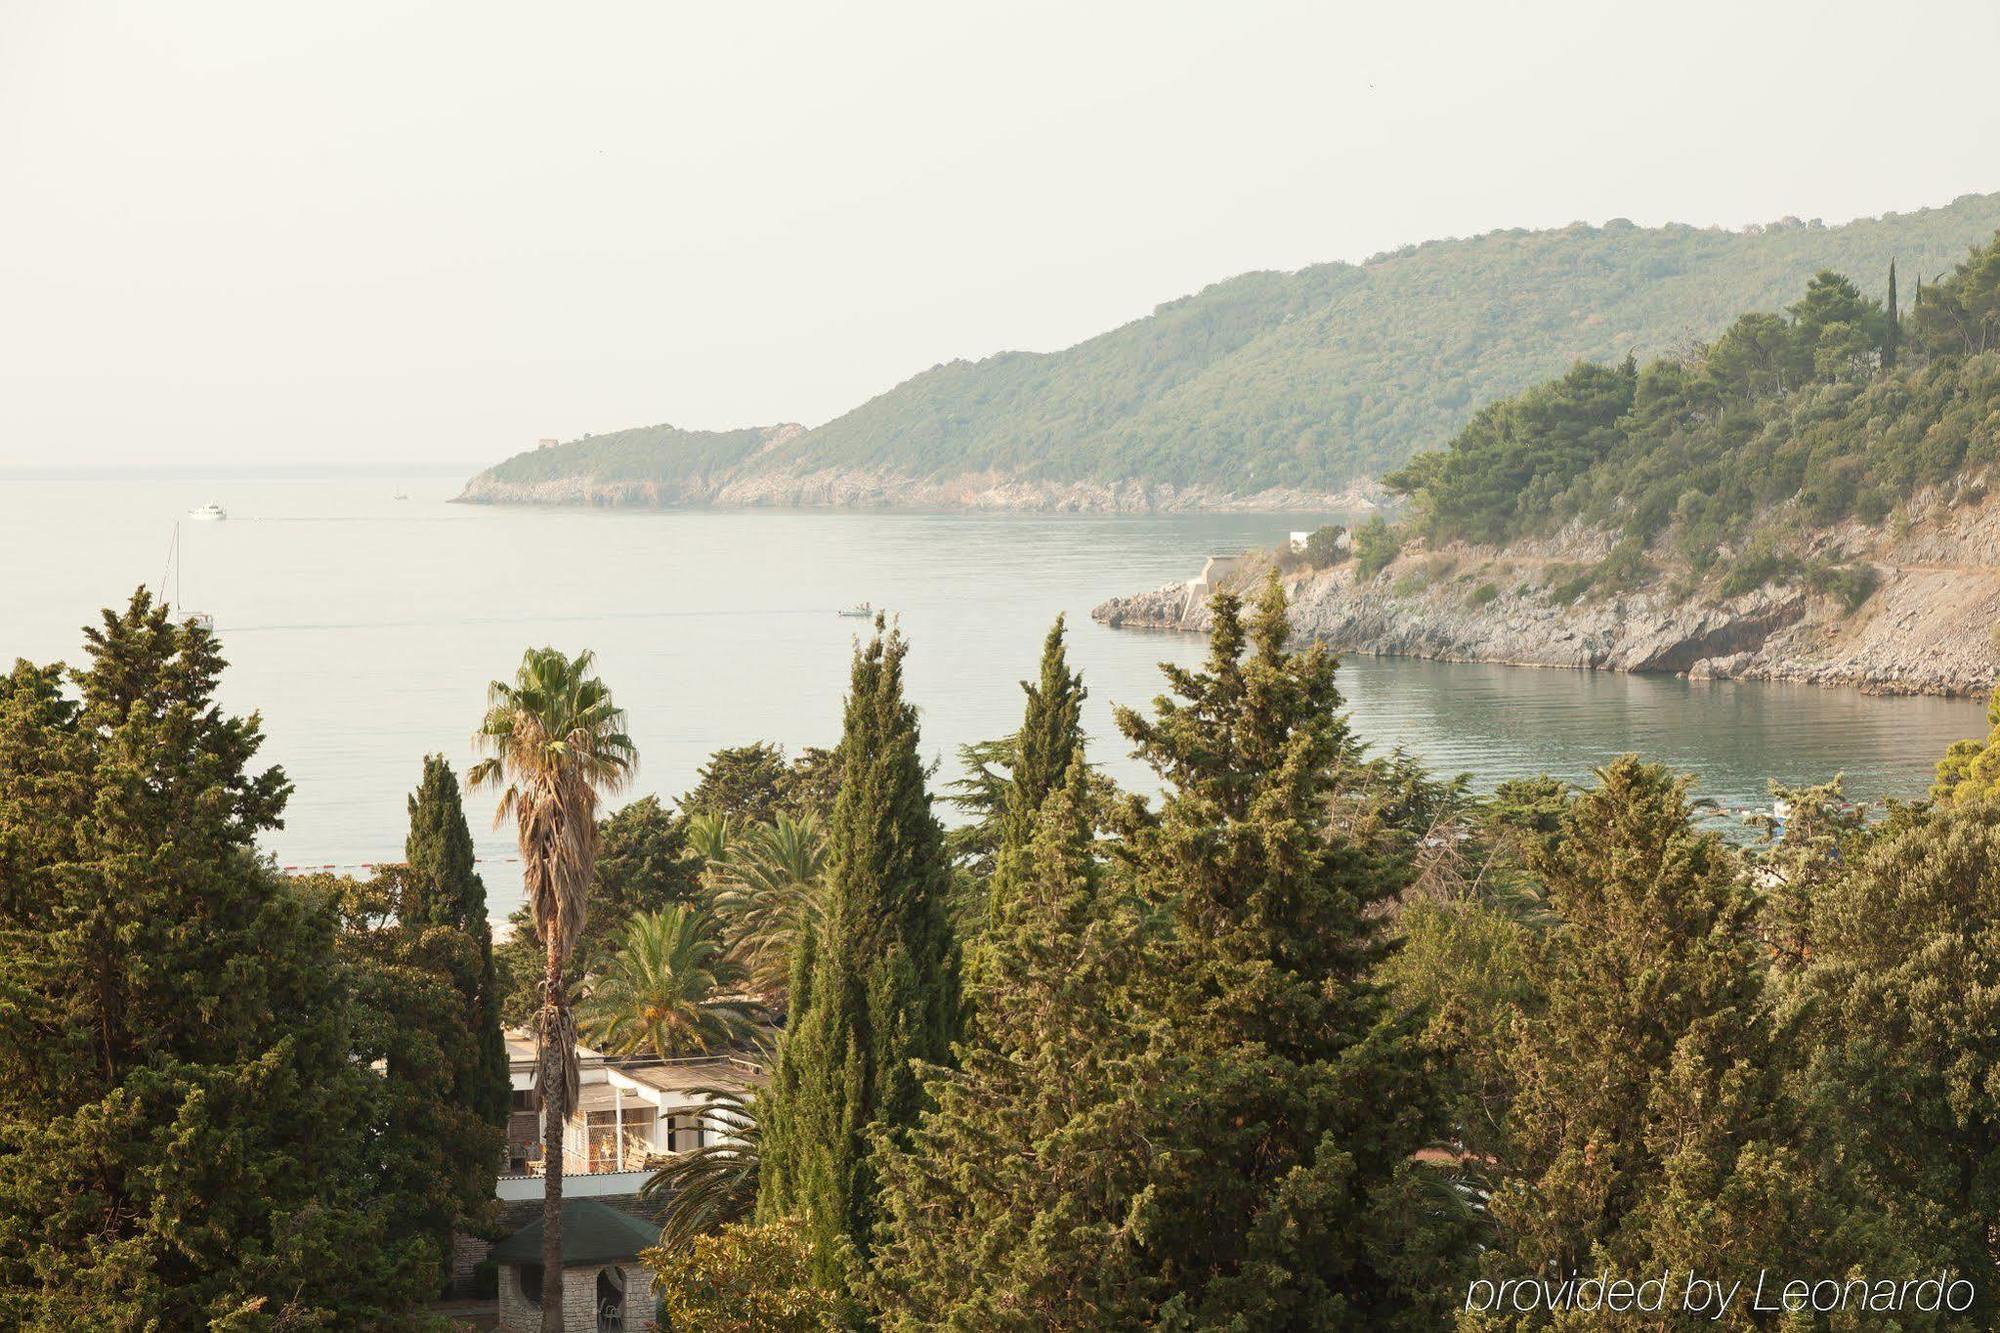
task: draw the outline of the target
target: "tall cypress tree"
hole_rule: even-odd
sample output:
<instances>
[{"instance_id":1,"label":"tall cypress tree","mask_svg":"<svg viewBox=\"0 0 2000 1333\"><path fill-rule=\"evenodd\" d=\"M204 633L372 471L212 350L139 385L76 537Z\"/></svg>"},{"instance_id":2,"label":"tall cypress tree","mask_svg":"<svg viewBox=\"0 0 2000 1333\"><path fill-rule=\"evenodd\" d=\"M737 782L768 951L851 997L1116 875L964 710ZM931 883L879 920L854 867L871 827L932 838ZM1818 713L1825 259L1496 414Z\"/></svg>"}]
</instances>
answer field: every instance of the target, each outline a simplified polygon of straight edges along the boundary
<instances>
[{"instance_id":1,"label":"tall cypress tree","mask_svg":"<svg viewBox=\"0 0 2000 1333\"><path fill-rule=\"evenodd\" d=\"M509 1063L500 1026L500 994L484 885L475 868L474 848L455 773L443 755L426 756L420 786L408 799L405 878L398 910L399 924L412 931L441 927L465 934L477 965L457 979L478 1050L468 1065L473 1072L459 1094L461 1100L496 1128L505 1128L510 1110L511 1090Z\"/></svg>"},{"instance_id":2,"label":"tall cypress tree","mask_svg":"<svg viewBox=\"0 0 2000 1333\"><path fill-rule=\"evenodd\" d=\"M869 1295L885 1327L901 1330L943 1328L1085 1330L1138 1325L1157 1300L1161 1283L1136 1263L1130 1230L1122 1225L1150 1157L1142 1119L1123 1074L1145 1039L1126 992L1143 938L1143 921L1129 897L1103 892L1107 872L1093 845L1094 797L1079 753L1064 782L1043 802L1032 838L1015 860L1014 883L987 927L983 966L958 1070L933 1070L926 1085L936 1109L926 1112L904 1151L885 1144L880 1159L884 1220Z\"/></svg>"},{"instance_id":3,"label":"tall cypress tree","mask_svg":"<svg viewBox=\"0 0 2000 1333\"><path fill-rule=\"evenodd\" d=\"M1892 368L1896 363L1900 340L1900 321L1895 264L1893 258L1889 267L1886 300L1886 321L1884 342L1882 354L1882 365L1884 369Z\"/></svg>"},{"instance_id":4,"label":"tall cypress tree","mask_svg":"<svg viewBox=\"0 0 2000 1333\"><path fill-rule=\"evenodd\" d=\"M1246 628L1234 595L1215 596L1209 656L1202 671L1163 667L1177 697L1157 699L1152 717L1121 709L1118 724L1167 787L1157 812L1129 806L1122 854L1143 893L1172 919L1172 936L1152 952L1141 1007L1153 1016L1147 1053L1129 1074L1154 1153L1129 1218L1142 1276L1169 1291L1156 1319L1174 1328L1435 1327L1451 1298L1449 1274L1460 1236L1434 1223L1439 1211L1412 1158L1442 1127L1441 1105L1411 1031L1395 1018L1368 973L1388 948L1380 905L1407 879L1407 867L1333 832L1327 810L1350 748L1332 657L1319 646L1289 652L1285 594L1274 575Z\"/></svg>"},{"instance_id":5,"label":"tall cypress tree","mask_svg":"<svg viewBox=\"0 0 2000 1333\"><path fill-rule=\"evenodd\" d=\"M764 1219L795 1213L804 1219L825 1279L840 1281L843 1250L866 1256L877 1213L877 1188L868 1135L878 1127L896 1136L916 1121L923 1094L911 1061L943 1062L956 1035L959 1010L958 963L948 913L950 869L919 756L917 714L902 692L906 641L878 617L872 641L855 653L839 751L840 784L830 823L826 900L822 926L802 939L795 962L790 1017L771 1086L758 1211Z\"/></svg>"},{"instance_id":6,"label":"tall cypress tree","mask_svg":"<svg viewBox=\"0 0 2000 1333\"><path fill-rule=\"evenodd\" d=\"M999 788L996 816L998 839L987 895L986 920L989 926L1004 917L1009 899L1019 891L1025 856L1035 836L1043 803L1064 784L1071 765L1082 755L1081 706L1087 695L1080 673L1070 672L1064 647L1065 621L1059 616L1045 639L1037 683L1020 682L1027 700L1022 725L1009 746L1008 775ZM987 952L983 941L967 948L968 995L979 990Z\"/></svg>"},{"instance_id":7,"label":"tall cypress tree","mask_svg":"<svg viewBox=\"0 0 2000 1333\"><path fill-rule=\"evenodd\" d=\"M1064 647L1065 620L1060 614L1045 639L1037 684L1020 683L1027 700L1021 731L1017 734L1002 817L1002 855L1008 846L1024 850L1034 837L1043 802L1063 785L1083 742L1080 720L1082 703L1087 696L1080 673L1070 672Z\"/></svg>"},{"instance_id":8,"label":"tall cypress tree","mask_svg":"<svg viewBox=\"0 0 2000 1333\"><path fill-rule=\"evenodd\" d=\"M276 825L291 788L280 769L252 769L262 738L257 717L227 717L213 700L223 663L212 634L194 624L177 625L144 591L88 634L90 665L72 675L81 705L57 694L57 672L20 666L0 689L0 996L0 1326L56 1329L379 1325L434 1287L439 1256L425 1237L399 1244L388 1234L374 1142L379 1079L356 1055L347 973L336 960L334 915L323 901L276 878L254 853L257 834Z\"/></svg>"}]
</instances>

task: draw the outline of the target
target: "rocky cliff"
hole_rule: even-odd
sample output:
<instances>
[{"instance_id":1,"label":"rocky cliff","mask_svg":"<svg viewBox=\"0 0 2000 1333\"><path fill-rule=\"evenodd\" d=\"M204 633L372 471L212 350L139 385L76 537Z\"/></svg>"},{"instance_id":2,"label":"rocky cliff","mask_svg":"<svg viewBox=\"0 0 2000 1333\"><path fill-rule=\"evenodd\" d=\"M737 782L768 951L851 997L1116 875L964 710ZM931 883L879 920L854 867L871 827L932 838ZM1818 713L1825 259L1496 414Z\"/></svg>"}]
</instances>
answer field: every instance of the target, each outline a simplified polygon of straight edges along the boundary
<instances>
[{"instance_id":1,"label":"rocky cliff","mask_svg":"<svg viewBox=\"0 0 2000 1333\"><path fill-rule=\"evenodd\" d=\"M1691 593L1666 574L1631 592L1564 600L1571 578L1608 544L1603 534L1574 533L1544 546L1500 549L1465 546L1405 553L1375 576L1361 579L1353 565L1287 576L1294 622L1301 634L1344 651L1434 659L1839 685L1876 693L1982 695L1993 687L2000 649L2000 502L1975 495L1925 497L1894 530L1857 527L1818 538L1821 549L1874 571L1874 591L1855 607L1798 579L1780 579L1731 599ZM1108 600L1093 611L1094 618L1111 626L1206 631L1207 606L1192 604L1185 585Z\"/></svg>"}]
</instances>

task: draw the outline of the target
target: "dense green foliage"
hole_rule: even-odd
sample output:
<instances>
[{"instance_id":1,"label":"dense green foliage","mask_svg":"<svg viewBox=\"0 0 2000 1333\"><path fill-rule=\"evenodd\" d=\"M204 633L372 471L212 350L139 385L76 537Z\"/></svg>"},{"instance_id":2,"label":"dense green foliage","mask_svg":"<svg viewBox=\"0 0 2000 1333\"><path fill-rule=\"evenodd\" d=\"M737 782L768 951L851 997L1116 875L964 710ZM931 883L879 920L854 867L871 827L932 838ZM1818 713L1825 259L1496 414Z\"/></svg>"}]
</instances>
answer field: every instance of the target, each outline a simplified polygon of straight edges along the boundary
<instances>
[{"instance_id":1,"label":"dense green foliage","mask_svg":"<svg viewBox=\"0 0 2000 1333\"><path fill-rule=\"evenodd\" d=\"M1954 743L1939 764L1932 790L1932 797L1942 804L1985 798L2000 798L2000 690L1996 690L1988 703L1987 717L1992 729L1983 740L1969 738Z\"/></svg>"},{"instance_id":2,"label":"dense green foliage","mask_svg":"<svg viewBox=\"0 0 2000 1333\"><path fill-rule=\"evenodd\" d=\"M1971 1325L1992 1328L2000 1315L2000 1159L2000 875L2000 804L1975 798L1937 811L1899 813L1844 873L1833 874L1811 906L1813 957L1791 988L1808 1056L1801 1078L1829 1141L1871 1174L1871 1195L1899 1228L1907 1246L1934 1270L1950 1267L1977 1287Z\"/></svg>"},{"instance_id":3,"label":"dense green foliage","mask_svg":"<svg viewBox=\"0 0 2000 1333\"><path fill-rule=\"evenodd\" d=\"M744 970L725 955L716 921L703 908L675 904L631 917L604 967L593 975L579 1013L579 1031L587 1042L611 1055L669 1059L724 1051L751 1036L752 1024L734 994Z\"/></svg>"},{"instance_id":4,"label":"dense green foliage","mask_svg":"<svg viewBox=\"0 0 2000 1333\"><path fill-rule=\"evenodd\" d=\"M1324 568L1340 563L1350 552L1341 540L1347 530L1341 525L1326 525L1310 532L1301 553L1309 565L1316 568Z\"/></svg>"},{"instance_id":5,"label":"dense green foliage","mask_svg":"<svg viewBox=\"0 0 2000 1333\"><path fill-rule=\"evenodd\" d=\"M817 814L795 819L780 811L771 823L753 825L736 833L721 856L710 863L707 874L715 906L725 925L730 958L743 969L745 988L782 1008L788 997L791 961L802 935L818 929L825 911L827 844L825 828Z\"/></svg>"},{"instance_id":6,"label":"dense green foliage","mask_svg":"<svg viewBox=\"0 0 2000 1333\"><path fill-rule=\"evenodd\" d=\"M1684 781L1626 756L1601 771L1599 784L1568 805L1556 839L1531 857L1557 919L1523 954L1524 979L1538 1000L1511 1033L1502 1058L1514 1091L1500 1148L1490 1212L1500 1241L1482 1256L1489 1282L1536 1272L1721 1273L1748 1254L1777 1271L1842 1273L1853 1262L1894 1259L1894 1253L1855 1252L1857 1212L1830 1173L1832 1159L1807 1154L1795 1107L1785 1095L1777 1034L1768 1018L1752 918L1755 902L1735 857L1716 834L1694 831Z\"/></svg>"},{"instance_id":7,"label":"dense green foliage","mask_svg":"<svg viewBox=\"0 0 2000 1333\"><path fill-rule=\"evenodd\" d=\"M195 624L178 625L143 592L88 633L90 665L71 674L20 662L0 683L0 1295L0 1323L25 1329L351 1327L373 1323L434 1290L443 1257L425 1228L404 1225L413 1205L383 1187L407 1165L408 1138L385 1132L387 1087L364 1061L375 1046L338 948L339 921L326 897L287 885L254 856L253 839L278 823L291 787L280 770L251 768L262 739L257 717L227 717L213 701L223 663L212 635Z\"/></svg>"},{"instance_id":8,"label":"dense green foliage","mask_svg":"<svg viewBox=\"0 0 2000 1333\"><path fill-rule=\"evenodd\" d=\"M420 787L408 799L409 828L403 866L389 873L400 879L396 910L399 924L412 932L441 928L463 934L472 952L454 977L477 1048L456 1098L499 1130L506 1126L511 1100L510 1068L500 1025L502 994L495 960L485 888L474 867L474 848L456 777L443 755L426 756Z\"/></svg>"},{"instance_id":9,"label":"dense green foliage","mask_svg":"<svg viewBox=\"0 0 2000 1333\"><path fill-rule=\"evenodd\" d=\"M480 972L480 936L458 925L421 922L408 909L408 881L391 872L366 883L327 875L306 880L301 889L325 894L339 915L338 953L354 993L354 1059L378 1071L373 1122L378 1173L373 1183L387 1217L387 1238L394 1248L425 1241L437 1258L432 1288L440 1288L449 1268L454 1231L484 1232L493 1222L495 1181L504 1143L505 1094L496 1119L487 1087L489 1043L499 1044L497 1017L468 1002L462 983ZM487 1105L473 1100L486 1092Z\"/></svg>"},{"instance_id":10,"label":"dense green foliage","mask_svg":"<svg viewBox=\"0 0 2000 1333\"><path fill-rule=\"evenodd\" d=\"M1829 228L1789 221L1740 233L1675 225L1645 229L1623 221L1532 232L1517 229L1414 246L1364 262L1245 274L1159 307L1151 315L1054 354L1015 352L936 366L824 425L755 454L743 431L704 437L655 427L520 455L493 470L495 479L530 482L560 475L652 483L663 499L703 498L723 476L759 476L836 469L922 479L985 473L1049 481L1209 488L1244 495L1280 486L1332 492L1451 437L1483 403L1524 390L1576 361L1656 353L1720 334L1740 310L1778 305L1821 269L1877 274L1899 256L1907 272L1935 273L2000 225L2000 196L1968 196L1949 206Z\"/></svg>"},{"instance_id":11,"label":"dense green foliage","mask_svg":"<svg viewBox=\"0 0 2000 1333\"><path fill-rule=\"evenodd\" d=\"M809 1228L797 1218L785 1217L763 1223L731 1225L712 1235L697 1235L682 1245L664 1245L641 1256L660 1278L659 1326L667 1333L829 1333L847 1326L852 1307L822 1275L829 1268L845 1271L848 1262L840 1257L821 1254Z\"/></svg>"},{"instance_id":12,"label":"dense green foliage","mask_svg":"<svg viewBox=\"0 0 2000 1333\"><path fill-rule=\"evenodd\" d=\"M905 640L878 618L875 637L855 654L840 746L840 783L829 826L825 900L819 929L802 933L794 954L790 1017L771 1085L765 1122L759 1216L768 1221L791 1213L804 1218L823 1281L836 1282L838 1255L867 1253L879 1207L869 1135L911 1126L921 1106L921 1091L912 1062L946 1060L959 1022L958 952L948 916L950 869L926 784L915 709L903 696Z\"/></svg>"},{"instance_id":13,"label":"dense green foliage","mask_svg":"<svg viewBox=\"0 0 2000 1333\"><path fill-rule=\"evenodd\" d=\"M1207 660L1118 725L1161 781L1157 801L1117 793L1088 767L1061 623L1048 635L1018 733L982 757L990 852L953 867L931 803L899 635L885 629L856 653L837 758L830 820L787 813L781 764L753 763L770 822L732 824L697 868L684 821L650 800L589 828L620 930L581 980L614 1048L723 1047L741 1033L707 1021L740 958L723 952L763 931L791 942L793 1009L769 1095L716 1094L708 1119L728 1136L660 1171L673 1230L653 1256L670 1328L1212 1329L1577 1328L1600 1320L1495 1303L1499 1283L1549 1273L1755 1281L1759 1270L1838 1282L1845 1313L1783 1324L1737 1303L1721 1326L1993 1328L2000 1294L2000 804L1991 796L1991 738L1953 747L1932 800L1870 817L1829 784L1781 789L1762 844L1735 846L1705 828L1687 781L1626 755L1579 792L1549 778L1519 778L1482 797L1399 751L1373 757L1349 734L1330 656L1293 647L1276 578L1253 613L1218 594ZM488 1220L496 1155L488 952L456 781L435 757L410 805L409 863L369 880L282 880L253 850L290 793L282 773L254 770L260 728L215 706L216 642L140 596L89 634L91 663L78 672L18 663L0 689L0 1324L31 1329L397 1327L436 1289L452 1234ZM955 872L988 902L961 1000L948 903ZM1959 1281L1952 1319L1909 1308L1903 1280ZM506 772L525 783L536 722L512 718ZM1904 369L1946 358L1908 326L1897 346ZM577 905L549 901L539 917L582 941ZM581 710L622 763L615 709Z\"/></svg>"},{"instance_id":14,"label":"dense green foliage","mask_svg":"<svg viewBox=\"0 0 2000 1333\"><path fill-rule=\"evenodd\" d=\"M585 437L554 447L519 453L490 471L495 479L511 483L532 484L582 475L603 483L650 483L664 478L701 480L725 475L768 442L772 432L764 427L724 431L689 431L662 424ZM663 462L670 463L670 471L663 472Z\"/></svg>"},{"instance_id":15,"label":"dense green foliage","mask_svg":"<svg viewBox=\"0 0 2000 1333\"><path fill-rule=\"evenodd\" d=\"M1579 362L1560 378L1484 407L1443 452L1421 455L1386 481L1417 499L1416 524L1432 539L1498 543L1551 532L1571 518L1622 531L1638 548L1669 532L1680 555L1701 570L1763 515L1788 504L1795 523L1811 530L1851 517L1878 524L1914 492L2000 458L2000 335L1987 332L2000 315L2000 238L1963 262L1898 323L1844 278L1822 271L1784 314L1745 314L1711 343L1640 366L1631 357L1618 367ZM1767 544L1741 552L1724 592L1746 591L1775 576L1803 573ZM1838 571L1820 571L1826 589L1857 603L1869 590Z\"/></svg>"},{"instance_id":16,"label":"dense green foliage","mask_svg":"<svg viewBox=\"0 0 2000 1333\"><path fill-rule=\"evenodd\" d=\"M930 1069L925 1086L931 1105L906 1145L882 1144L883 1220L870 1297L893 1329L1094 1329L1135 1324L1159 1290L1138 1278L1131 1239L1120 1224L1144 1180L1145 1130L1124 1082L1122 1064L1144 1048L1129 988L1142 931L1135 903L1108 898L1091 842L1093 796L1079 761L1042 805L1032 842L1009 856L1008 887L982 937L981 965L969 974L970 1028L958 1051L959 1069Z\"/></svg>"}]
</instances>

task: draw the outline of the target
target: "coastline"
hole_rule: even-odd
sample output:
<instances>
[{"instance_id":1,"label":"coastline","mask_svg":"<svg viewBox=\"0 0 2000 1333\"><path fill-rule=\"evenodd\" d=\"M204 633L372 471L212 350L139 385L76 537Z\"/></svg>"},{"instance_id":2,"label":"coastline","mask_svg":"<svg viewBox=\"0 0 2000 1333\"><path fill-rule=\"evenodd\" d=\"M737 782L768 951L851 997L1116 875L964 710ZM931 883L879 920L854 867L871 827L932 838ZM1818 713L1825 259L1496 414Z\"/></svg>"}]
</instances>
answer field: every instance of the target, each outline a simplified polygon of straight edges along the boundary
<instances>
[{"instance_id":1,"label":"coastline","mask_svg":"<svg viewBox=\"0 0 2000 1333\"><path fill-rule=\"evenodd\" d=\"M1874 574L1873 592L1854 608L1796 582L1776 582L1732 598L1677 594L1664 577L1632 592L1564 601L1560 584L1605 543L1572 536L1566 545L1540 548L1453 547L1404 553L1373 578L1360 578L1353 564L1285 577L1293 624L1300 636L1344 651L1432 660L1781 682L1852 688L1871 694L1979 698L1993 689L2000 653L2000 507L1991 501L1972 507L1936 507L1899 539L1860 529L1838 536ZM1110 627L1205 632L1210 619L1206 602L1180 583L1099 603L1091 617ZM1252 592L1253 572L1225 581L1224 586Z\"/></svg>"},{"instance_id":2,"label":"coastline","mask_svg":"<svg viewBox=\"0 0 2000 1333\"><path fill-rule=\"evenodd\" d=\"M530 482L504 481L483 472L471 478L453 503L499 505L625 509L731 509L784 508L879 511L1115 514L1284 513L1368 514L1380 509L1386 494L1373 482L1357 482L1337 492L1280 486L1242 495L1218 487L1118 482L1027 480L987 472L928 479L844 469L805 472L657 480L604 480L575 475Z\"/></svg>"}]
</instances>

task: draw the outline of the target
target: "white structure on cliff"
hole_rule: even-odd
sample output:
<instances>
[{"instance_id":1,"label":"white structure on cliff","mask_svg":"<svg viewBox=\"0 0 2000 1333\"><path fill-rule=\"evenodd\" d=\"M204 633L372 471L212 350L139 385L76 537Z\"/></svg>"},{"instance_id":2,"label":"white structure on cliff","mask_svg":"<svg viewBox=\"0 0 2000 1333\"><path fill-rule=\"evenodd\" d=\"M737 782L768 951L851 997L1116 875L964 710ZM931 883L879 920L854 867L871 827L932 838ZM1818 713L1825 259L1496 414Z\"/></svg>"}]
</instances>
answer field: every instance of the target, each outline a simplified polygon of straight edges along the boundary
<instances>
[{"instance_id":1,"label":"white structure on cliff","mask_svg":"<svg viewBox=\"0 0 2000 1333\"><path fill-rule=\"evenodd\" d=\"M1185 620L1206 603L1207 599L1216 591L1223 579L1237 570L1243 558L1241 554L1209 554L1199 576L1188 582L1186 599L1181 610L1181 618Z\"/></svg>"}]
</instances>

